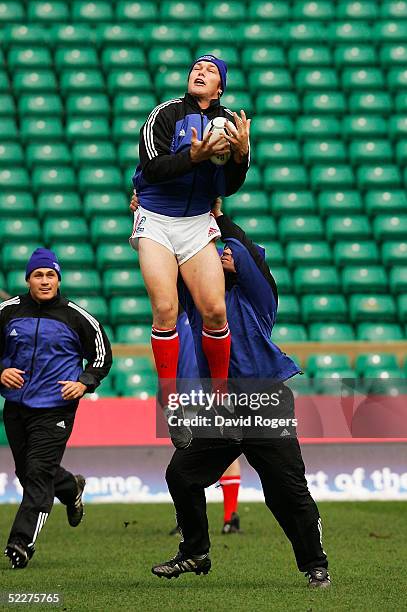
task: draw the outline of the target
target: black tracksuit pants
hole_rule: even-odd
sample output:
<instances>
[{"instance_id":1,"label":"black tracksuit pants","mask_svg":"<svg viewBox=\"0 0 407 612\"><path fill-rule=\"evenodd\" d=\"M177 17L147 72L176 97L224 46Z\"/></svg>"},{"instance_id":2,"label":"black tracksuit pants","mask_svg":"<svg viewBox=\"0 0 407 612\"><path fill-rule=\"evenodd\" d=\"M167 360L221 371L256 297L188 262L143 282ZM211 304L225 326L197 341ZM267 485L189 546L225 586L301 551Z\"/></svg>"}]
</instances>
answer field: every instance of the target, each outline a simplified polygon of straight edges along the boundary
<instances>
[{"instance_id":1,"label":"black tracksuit pants","mask_svg":"<svg viewBox=\"0 0 407 612\"><path fill-rule=\"evenodd\" d=\"M315 567L328 567L328 561L321 542L321 521L317 507L308 490L300 447L296 438L261 439L246 439L239 443L228 441L224 439L209 439L195 438L189 448L175 451L166 473L166 479L176 510L177 520L183 535L183 540L180 544L180 551L187 555L197 555L207 553L210 547L206 509L205 488L215 483L234 460L243 453L260 477L267 505L291 542L299 570L305 572Z\"/></svg>"},{"instance_id":2,"label":"black tracksuit pants","mask_svg":"<svg viewBox=\"0 0 407 612\"><path fill-rule=\"evenodd\" d=\"M67 442L71 434L78 402L71 403L67 406L47 409L28 408L23 405L6 401L4 407L3 416L6 433L14 459L17 476L23 488L23 498L15 518L9 537L9 542L21 541L24 545L34 547L35 541L47 519L52 508L55 495L65 505L73 503L77 494L77 486L73 475L60 466Z\"/></svg>"}]
</instances>

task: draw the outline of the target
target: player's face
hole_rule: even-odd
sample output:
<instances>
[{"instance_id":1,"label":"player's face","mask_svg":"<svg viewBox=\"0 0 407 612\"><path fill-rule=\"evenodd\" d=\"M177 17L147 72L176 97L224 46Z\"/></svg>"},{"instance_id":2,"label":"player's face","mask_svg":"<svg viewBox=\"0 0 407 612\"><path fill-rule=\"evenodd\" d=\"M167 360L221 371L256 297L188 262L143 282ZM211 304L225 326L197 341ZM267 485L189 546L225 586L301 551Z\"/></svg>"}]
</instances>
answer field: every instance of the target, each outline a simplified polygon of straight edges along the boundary
<instances>
[{"instance_id":1,"label":"player's face","mask_svg":"<svg viewBox=\"0 0 407 612\"><path fill-rule=\"evenodd\" d=\"M236 270L232 253L231 249L229 247L225 247L221 256L221 261L223 268L225 272L231 272L236 273Z\"/></svg>"},{"instance_id":2,"label":"player's face","mask_svg":"<svg viewBox=\"0 0 407 612\"><path fill-rule=\"evenodd\" d=\"M55 270L48 268L38 268L31 273L27 281L30 292L33 299L39 302L49 300L56 296L60 284L58 276Z\"/></svg>"},{"instance_id":3,"label":"player's face","mask_svg":"<svg viewBox=\"0 0 407 612\"><path fill-rule=\"evenodd\" d=\"M217 66L211 62L203 61L195 64L189 76L188 85L188 93L194 96L207 98L210 99L214 99L218 98L221 88L220 76Z\"/></svg>"}]
</instances>

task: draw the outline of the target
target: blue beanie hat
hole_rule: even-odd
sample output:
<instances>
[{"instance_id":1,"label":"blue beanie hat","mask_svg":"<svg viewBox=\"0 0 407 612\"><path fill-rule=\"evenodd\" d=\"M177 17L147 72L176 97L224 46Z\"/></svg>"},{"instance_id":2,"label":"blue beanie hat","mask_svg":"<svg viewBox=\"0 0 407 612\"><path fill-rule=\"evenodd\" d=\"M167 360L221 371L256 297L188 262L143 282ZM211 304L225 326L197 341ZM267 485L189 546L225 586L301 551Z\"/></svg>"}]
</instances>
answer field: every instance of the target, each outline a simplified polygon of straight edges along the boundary
<instances>
[{"instance_id":1,"label":"blue beanie hat","mask_svg":"<svg viewBox=\"0 0 407 612\"><path fill-rule=\"evenodd\" d=\"M259 245L255 243L253 243L262 259L265 260L265 249ZM233 254L233 244L231 247L226 243L224 247L217 247L218 254L221 256L223 254L224 248L228 247L231 248Z\"/></svg>"},{"instance_id":2,"label":"blue beanie hat","mask_svg":"<svg viewBox=\"0 0 407 612\"><path fill-rule=\"evenodd\" d=\"M227 64L222 60L213 55L209 54L207 55L203 55L197 58L193 63L189 71L189 76L196 63L203 61L211 62L217 66L220 75L221 81L221 85L222 93L226 90L227 76Z\"/></svg>"},{"instance_id":3,"label":"blue beanie hat","mask_svg":"<svg viewBox=\"0 0 407 612\"><path fill-rule=\"evenodd\" d=\"M58 276L59 280L61 280L61 272L59 262L57 257L55 253L47 249L43 248L37 248L32 254L27 264L26 269L26 274L25 278L28 279L30 275L35 269L42 268L49 268L55 270Z\"/></svg>"}]
</instances>

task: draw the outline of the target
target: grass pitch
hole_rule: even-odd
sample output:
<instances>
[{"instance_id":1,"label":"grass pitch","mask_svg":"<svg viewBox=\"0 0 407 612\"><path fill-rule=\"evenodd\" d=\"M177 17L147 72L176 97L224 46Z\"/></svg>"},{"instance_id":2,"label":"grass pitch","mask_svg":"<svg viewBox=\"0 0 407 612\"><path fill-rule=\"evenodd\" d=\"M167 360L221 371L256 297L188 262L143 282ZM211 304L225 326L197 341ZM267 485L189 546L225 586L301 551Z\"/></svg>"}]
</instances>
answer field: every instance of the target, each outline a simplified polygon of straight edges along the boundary
<instances>
[{"instance_id":1,"label":"grass pitch","mask_svg":"<svg viewBox=\"0 0 407 612\"><path fill-rule=\"evenodd\" d=\"M166 535L173 525L173 508L169 505L87 505L85 521L75 530L67 525L64 507L56 506L38 541L37 551L29 566L23 570L10 570L7 558L0 558L0 592L62 592L63 604L60 609L68 611L149 611L215 612L280 611L322 612L329 611L407 611L406 589L407 579L407 505L402 502L379 502L339 503L319 503L324 529L324 546L329 555L332 580L332 589L309 591L304 576L297 571L290 545L264 504L240 504L243 535L221 536L222 510L220 504L209 504L208 511L211 527L213 569L208 576L185 575L171 581L151 575L151 564L171 558L176 551L179 539ZM0 509L2 541L6 538L16 507L3 505ZM24 604L13 608L36 610L53 610L50 606Z\"/></svg>"}]
</instances>

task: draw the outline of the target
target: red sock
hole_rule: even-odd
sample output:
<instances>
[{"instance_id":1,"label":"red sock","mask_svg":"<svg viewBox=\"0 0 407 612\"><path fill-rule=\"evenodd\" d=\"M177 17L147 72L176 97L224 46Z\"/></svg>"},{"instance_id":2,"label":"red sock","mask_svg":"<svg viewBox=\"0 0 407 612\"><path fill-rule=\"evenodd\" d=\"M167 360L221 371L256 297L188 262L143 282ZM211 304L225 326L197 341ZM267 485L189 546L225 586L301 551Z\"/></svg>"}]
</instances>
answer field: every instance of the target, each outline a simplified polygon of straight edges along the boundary
<instances>
[{"instance_id":1,"label":"red sock","mask_svg":"<svg viewBox=\"0 0 407 612\"><path fill-rule=\"evenodd\" d=\"M231 336L227 322L226 325L219 329L210 329L204 326L202 332L202 345L203 351L207 359L212 379L217 381L214 390L219 390L222 392L227 392L227 384L230 356Z\"/></svg>"},{"instance_id":2,"label":"red sock","mask_svg":"<svg viewBox=\"0 0 407 612\"><path fill-rule=\"evenodd\" d=\"M177 369L179 349L179 340L177 331L175 327L168 329L161 329L152 327L151 342L158 376L160 384L161 394L161 400L164 406L168 404L168 395L177 391L176 384Z\"/></svg>"},{"instance_id":3,"label":"red sock","mask_svg":"<svg viewBox=\"0 0 407 612\"><path fill-rule=\"evenodd\" d=\"M238 501L238 495L241 479L239 474L234 476L222 476L219 481L222 488L223 495L224 499L224 522L231 522L232 513L234 513L237 511Z\"/></svg>"}]
</instances>

